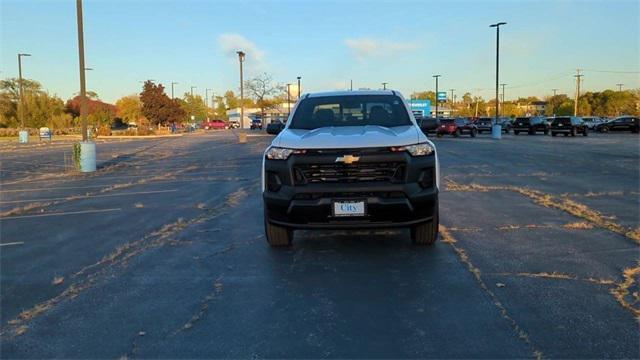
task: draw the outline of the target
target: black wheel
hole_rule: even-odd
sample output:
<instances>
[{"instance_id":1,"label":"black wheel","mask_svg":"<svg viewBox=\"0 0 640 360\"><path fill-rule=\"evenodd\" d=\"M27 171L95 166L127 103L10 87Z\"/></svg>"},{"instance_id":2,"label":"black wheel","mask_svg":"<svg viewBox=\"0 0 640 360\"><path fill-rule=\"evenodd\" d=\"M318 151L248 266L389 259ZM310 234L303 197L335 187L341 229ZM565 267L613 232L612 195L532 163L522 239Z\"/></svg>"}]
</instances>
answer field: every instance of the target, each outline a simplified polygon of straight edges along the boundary
<instances>
[{"instance_id":1,"label":"black wheel","mask_svg":"<svg viewBox=\"0 0 640 360\"><path fill-rule=\"evenodd\" d=\"M583 130L583 136L586 136L584 137L588 136L588 129L585 127Z\"/></svg>"},{"instance_id":2,"label":"black wheel","mask_svg":"<svg viewBox=\"0 0 640 360\"><path fill-rule=\"evenodd\" d=\"M600 131L600 132L605 133L606 133L610 130L609 129L607 126L603 126Z\"/></svg>"},{"instance_id":3,"label":"black wheel","mask_svg":"<svg viewBox=\"0 0 640 360\"><path fill-rule=\"evenodd\" d=\"M519 133L519 131L515 130L514 131L514 135L518 135Z\"/></svg>"},{"instance_id":4,"label":"black wheel","mask_svg":"<svg viewBox=\"0 0 640 360\"><path fill-rule=\"evenodd\" d=\"M477 134L477 130L476 129L472 129L470 135L472 138L476 137Z\"/></svg>"},{"instance_id":5,"label":"black wheel","mask_svg":"<svg viewBox=\"0 0 640 360\"><path fill-rule=\"evenodd\" d=\"M569 135L569 133L564 133L563 135L566 137L570 136Z\"/></svg>"},{"instance_id":6,"label":"black wheel","mask_svg":"<svg viewBox=\"0 0 640 360\"><path fill-rule=\"evenodd\" d=\"M461 131L460 129L456 129L456 130L453 134L454 137L459 137L461 135Z\"/></svg>"},{"instance_id":7,"label":"black wheel","mask_svg":"<svg viewBox=\"0 0 640 360\"><path fill-rule=\"evenodd\" d=\"M557 133L555 132L551 132L551 135L554 137L558 136L557 135Z\"/></svg>"},{"instance_id":8,"label":"black wheel","mask_svg":"<svg viewBox=\"0 0 640 360\"><path fill-rule=\"evenodd\" d=\"M511 133L510 132L510 128L506 127L504 129L504 133L507 134Z\"/></svg>"},{"instance_id":9,"label":"black wheel","mask_svg":"<svg viewBox=\"0 0 640 360\"><path fill-rule=\"evenodd\" d=\"M414 245L433 245L438 237L439 217L437 208L431 221L421 224L415 226L411 228L411 235L412 241Z\"/></svg>"},{"instance_id":10,"label":"black wheel","mask_svg":"<svg viewBox=\"0 0 640 360\"><path fill-rule=\"evenodd\" d=\"M543 133L545 134L543 135L548 135L549 133L549 129L545 128Z\"/></svg>"},{"instance_id":11,"label":"black wheel","mask_svg":"<svg viewBox=\"0 0 640 360\"><path fill-rule=\"evenodd\" d=\"M290 246L292 242L293 235L293 231L287 228L271 224L265 219L265 232L267 241L271 247L283 247Z\"/></svg>"},{"instance_id":12,"label":"black wheel","mask_svg":"<svg viewBox=\"0 0 640 360\"><path fill-rule=\"evenodd\" d=\"M570 135L573 137L575 137L577 133L577 130L574 126L571 130Z\"/></svg>"},{"instance_id":13,"label":"black wheel","mask_svg":"<svg viewBox=\"0 0 640 360\"><path fill-rule=\"evenodd\" d=\"M637 127L633 129L632 128L631 133L640 133L640 128Z\"/></svg>"}]
</instances>

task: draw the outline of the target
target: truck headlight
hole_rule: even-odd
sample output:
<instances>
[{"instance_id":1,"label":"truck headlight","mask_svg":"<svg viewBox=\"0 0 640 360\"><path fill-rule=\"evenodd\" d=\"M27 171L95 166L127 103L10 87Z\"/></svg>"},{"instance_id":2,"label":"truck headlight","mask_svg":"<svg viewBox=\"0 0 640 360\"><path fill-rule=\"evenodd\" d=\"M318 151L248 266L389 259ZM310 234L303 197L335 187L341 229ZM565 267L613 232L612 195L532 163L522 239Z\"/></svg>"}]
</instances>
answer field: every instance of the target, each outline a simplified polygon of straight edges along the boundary
<instances>
[{"instance_id":1,"label":"truck headlight","mask_svg":"<svg viewBox=\"0 0 640 360\"><path fill-rule=\"evenodd\" d=\"M276 147L272 147L267 150L266 155L267 159L274 160L284 160L288 159L289 156L293 154L303 154L307 151L306 150L302 150L283 148Z\"/></svg>"},{"instance_id":2,"label":"truck headlight","mask_svg":"<svg viewBox=\"0 0 640 360\"><path fill-rule=\"evenodd\" d=\"M405 151L409 152L411 156L426 156L431 154L435 151L433 147L427 143L422 143L418 144L411 145L398 147L391 147L391 151L397 152L401 151Z\"/></svg>"}]
</instances>

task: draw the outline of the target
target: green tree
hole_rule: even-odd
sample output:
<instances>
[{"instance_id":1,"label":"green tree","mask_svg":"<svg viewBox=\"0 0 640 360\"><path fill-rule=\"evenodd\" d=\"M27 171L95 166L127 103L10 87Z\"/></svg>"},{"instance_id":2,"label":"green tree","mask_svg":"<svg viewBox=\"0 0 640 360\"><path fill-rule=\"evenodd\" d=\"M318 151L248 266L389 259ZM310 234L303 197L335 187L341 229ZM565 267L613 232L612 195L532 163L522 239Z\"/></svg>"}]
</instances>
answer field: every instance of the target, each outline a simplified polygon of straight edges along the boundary
<instances>
[{"instance_id":1,"label":"green tree","mask_svg":"<svg viewBox=\"0 0 640 360\"><path fill-rule=\"evenodd\" d=\"M23 93L24 97L23 101L24 107L23 111L25 127L36 128L49 125L51 124L52 117L62 115L64 111L64 103L60 98L43 90L41 85L35 81L23 79ZM0 127L20 127L19 114L18 110L21 103L19 97L19 79L12 78L0 81Z\"/></svg>"},{"instance_id":2,"label":"green tree","mask_svg":"<svg viewBox=\"0 0 640 360\"><path fill-rule=\"evenodd\" d=\"M430 100L431 104L435 104L435 100L436 96L434 91L423 91L421 92L414 92L411 96L412 99L425 100Z\"/></svg>"},{"instance_id":3,"label":"green tree","mask_svg":"<svg viewBox=\"0 0 640 360\"><path fill-rule=\"evenodd\" d=\"M142 103L138 95L131 95L120 98L116 102L116 113L117 117L121 118L125 123L134 123L138 124L139 121L142 116Z\"/></svg>"},{"instance_id":4,"label":"green tree","mask_svg":"<svg viewBox=\"0 0 640 360\"><path fill-rule=\"evenodd\" d=\"M180 106L190 120L193 115L195 120L193 121L200 122L206 119L208 111L207 107L202 96L198 95L192 95L186 92L180 102Z\"/></svg>"}]
</instances>

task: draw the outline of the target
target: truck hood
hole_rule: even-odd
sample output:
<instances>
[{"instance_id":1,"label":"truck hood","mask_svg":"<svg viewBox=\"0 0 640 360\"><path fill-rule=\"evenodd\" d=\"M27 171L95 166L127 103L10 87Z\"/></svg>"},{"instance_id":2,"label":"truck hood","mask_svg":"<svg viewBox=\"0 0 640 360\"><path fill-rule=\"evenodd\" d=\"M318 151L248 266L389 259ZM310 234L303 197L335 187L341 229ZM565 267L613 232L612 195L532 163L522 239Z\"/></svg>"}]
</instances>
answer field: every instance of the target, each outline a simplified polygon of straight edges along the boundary
<instances>
[{"instance_id":1,"label":"truck hood","mask_svg":"<svg viewBox=\"0 0 640 360\"><path fill-rule=\"evenodd\" d=\"M376 125L367 125L365 126L356 126L324 127L311 130L297 129L286 129L281 132L273 142L274 146L297 149L340 148L355 148L401 146L413 144L427 140L418 127L414 125L410 125L390 128Z\"/></svg>"}]
</instances>

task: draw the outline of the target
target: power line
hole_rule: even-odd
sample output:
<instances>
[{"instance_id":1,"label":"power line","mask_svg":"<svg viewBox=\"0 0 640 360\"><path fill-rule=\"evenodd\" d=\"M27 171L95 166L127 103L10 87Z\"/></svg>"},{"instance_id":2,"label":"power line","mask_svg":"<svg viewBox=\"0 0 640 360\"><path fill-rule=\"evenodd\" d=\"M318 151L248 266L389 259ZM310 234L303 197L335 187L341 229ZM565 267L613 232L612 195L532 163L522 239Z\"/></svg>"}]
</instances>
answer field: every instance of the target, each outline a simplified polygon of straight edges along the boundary
<instances>
[{"instance_id":1,"label":"power line","mask_svg":"<svg viewBox=\"0 0 640 360\"><path fill-rule=\"evenodd\" d=\"M581 71L593 72L610 73L614 73L633 74L640 74L640 71L625 71L607 70L603 70L585 69L581 69Z\"/></svg>"}]
</instances>

